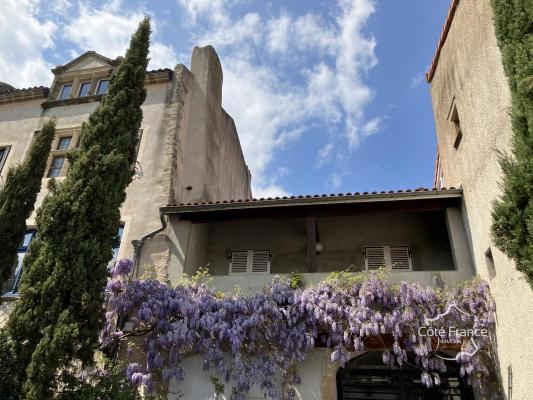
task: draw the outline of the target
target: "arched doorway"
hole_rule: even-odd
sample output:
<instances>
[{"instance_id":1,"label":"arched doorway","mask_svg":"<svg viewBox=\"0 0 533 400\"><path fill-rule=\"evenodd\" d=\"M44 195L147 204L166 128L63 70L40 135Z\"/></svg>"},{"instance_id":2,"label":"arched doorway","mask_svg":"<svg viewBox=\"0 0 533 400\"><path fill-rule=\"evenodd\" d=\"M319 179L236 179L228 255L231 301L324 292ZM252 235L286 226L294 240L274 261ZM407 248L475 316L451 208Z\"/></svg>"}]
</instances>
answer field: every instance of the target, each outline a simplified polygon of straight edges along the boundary
<instances>
[{"instance_id":1,"label":"arched doorway","mask_svg":"<svg viewBox=\"0 0 533 400\"><path fill-rule=\"evenodd\" d=\"M442 382L440 386L428 389L422 384L420 377L420 370L413 365L405 365L401 368L397 367L390 369L382 363L382 352L368 352L353 359L343 368L339 369L337 376L337 386L338 400L474 400L472 390L459 375L459 369L456 362L446 361L447 373L440 374Z\"/></svg>"}]
</instances>

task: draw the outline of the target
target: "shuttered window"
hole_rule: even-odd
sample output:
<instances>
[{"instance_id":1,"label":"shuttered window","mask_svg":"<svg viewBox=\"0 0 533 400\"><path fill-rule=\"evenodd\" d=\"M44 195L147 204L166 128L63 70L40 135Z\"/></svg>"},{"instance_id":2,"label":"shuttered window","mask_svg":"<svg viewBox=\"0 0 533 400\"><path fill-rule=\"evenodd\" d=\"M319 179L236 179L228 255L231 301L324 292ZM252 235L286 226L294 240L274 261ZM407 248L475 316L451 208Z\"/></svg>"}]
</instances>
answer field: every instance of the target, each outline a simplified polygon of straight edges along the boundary
<instances>
[{"instance_id":1,"label":"shuttered window","mask_svg":"<svg viewBox=\"0 0 533 400\"><path fill-rule=\"evenodd\" d=\"M269 250L239 250L231 252L230 265L230 274L270 274L270 263L271 255Z\"/></svg>"},{"instance_id":2,"label":"shuttered window","mask_svg":"<svg viewBox=\"0 0 533 400\"><path fill-rule=\"evenodd\" d=\"M381 268L389 268L393 270L406 271L412 270L411 252L410 251L409 246L374 246L365 248L365 270L375 270Z\"/></svg>"}]
</instances>

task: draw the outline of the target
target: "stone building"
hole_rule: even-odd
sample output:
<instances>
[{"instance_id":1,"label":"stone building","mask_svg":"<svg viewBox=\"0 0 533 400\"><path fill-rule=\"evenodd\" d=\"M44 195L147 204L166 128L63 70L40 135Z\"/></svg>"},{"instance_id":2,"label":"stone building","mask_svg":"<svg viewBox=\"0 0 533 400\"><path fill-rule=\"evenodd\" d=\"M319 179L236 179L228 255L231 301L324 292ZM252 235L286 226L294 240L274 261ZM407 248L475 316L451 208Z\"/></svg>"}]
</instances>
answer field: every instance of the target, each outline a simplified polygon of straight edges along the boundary
<instances>
[{"instance_id":1,"label":"stone building","mask_svg":"<svg viewBox=\"0 0 533 400\"><path fill-rule=\"evenodd\" d=\"M452 186L463 188L462 212L468 235L468 242L477 274L489 282L497 307L497 344L502 386L508 399L527 399L532 398L528 385L533 369L533 318L533 292L522 274L516 270L514 262L494 246L490 233L492 203L501 193L502 174L498 160L498 152L508 152L511 146L512 132L510 115L511 100L509 86L504 72L501 55L496 39L491 3L487 0L453 0L444 27L433 62L427 74L427 80L430 84L437 135L438 150L435 174L435 187Z\"/></svg>"},{"instance_id":2,"label":"stone building","mask_svg":"<svg viewBox=\"0 0 533 400\"><path fill-rule=\"evenodd\" d=\"M438 142L434 189L253 199L250 188L250 174L243 157L234 121L222 108L222 68L212 47L194 48L190 70L183 65L146 73L147 97L143 111L135 179L128 188L122 210L121 246L115 250L117 258L134 257L137 276L149 267L158 279L172 283L208 264L216 289L230 292L237 284L246 292L258 291L277 274L300 272L307 283L320 282L329 272L347 269L371 270L384 265L392 269L390 280L430 284L435 270L452 286L479 274L489 282L498 307L497 343L501 382L508 399L530 399L525 382L533 368L532 333L533 293L509 259L495 248L490 239L491 201L498 196L501 176L496 150L509 150L512 133L509 115L510 95L497 46L489 0L453 0L427 79L431 86ZM8 168L22 161L34 135L48 118L57 118L57 131L36 208L45 196L47 179L64 176L69 165L63 155L77 144L80 128L105 94L109 75L122 60L112 60L90 51L64 65L53 69L54 79L50 88L17 89L0 82L0 186ZM340 369L329 362L330 350L323 348L313 351L301 367L302 383L284 391L287 398L306 400L352 399L363 391L368 398L405 398L421 391L419 372L406 368L385 373L378 352L357 353L346 368ZM181 383L171 383L169 397L199 400L215 399L209 374L202 371L202 359L191 355L184 361L188 379ZM474 394L460 380L456 366L452 361L441 387L425 394L431 398L471 399ZM20 271L15 265L13 278L3 289L2 319L15 299ZM34 215L27 221L29 232L20 250L21 259L34 231ZM249 394L248 399L263 399L259 390Z\"/></svg>"},{"instance_id":3,"label":"stone building","mask_svg":"<svg viewBox=\"0 0 533 400\"><path fill-rule=\"evenodd\" d=\"M135 178L127 189L127 197L121 209L122 227L118 233L122 238L120 247L114 250L117 257L133 257L133 248L130 243L161 226L159 208L177 202L251 197L250 183L251 177L243 156L234 122L222 107L222 71L219 59L213 47L194 48L190 70L181 64L172 69L148 70L146 77L147 98L142 107L143 117L141 125ZM110 75L122 59L111 60L90 50L66 64L53 69L53 81L50 88L40 87L16 89L3 82L0 87L0 186L3 182L9 167L22 162L35 133L39 131L46 120L52 118L57 120L57 132L36 204L37 209L47 193L47 181L52 177L61 180L69 167L65 156L68 150L78 145L80 129L106 92ZM170 253L166 239L162 237L147 244L139 265L152 265L159 279L168 280ZM28 232L24 243L19 250L19 265L14 267L13 276L2 289L3 299L15 298L21 272L20 267L22 258L35 230L35 211L27 222ZM2 305L4 309L10 306L9 300Z\"/></svg>"}]
</instances>

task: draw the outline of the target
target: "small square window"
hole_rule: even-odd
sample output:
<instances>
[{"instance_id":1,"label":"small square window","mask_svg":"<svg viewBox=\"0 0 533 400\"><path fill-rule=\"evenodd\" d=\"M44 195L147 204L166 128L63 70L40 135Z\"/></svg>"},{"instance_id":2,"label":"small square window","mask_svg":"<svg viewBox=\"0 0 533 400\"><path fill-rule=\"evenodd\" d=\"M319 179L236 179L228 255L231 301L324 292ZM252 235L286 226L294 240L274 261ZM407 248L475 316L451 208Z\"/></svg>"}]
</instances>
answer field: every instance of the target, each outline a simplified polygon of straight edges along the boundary
<instances>
[{"instance_id":1,"label":"small square window","mask_svg":"<svg viewBox=\"0 0 533 400\"><path fill-rule=\"evenodd\" d=\"M8 154L10 149L10 146L0 146L0 172L1 172L4 166L7 159Z\"/></svg>"},{"instance_id":2,"label":"small square window","mask_svg":"<svg viewBox=\"0 0 533 400\"><path fill-rule=\"evenodd\" d=\"M52 161L48 174L48 178L56 177L60 176L61 171L64 164L65 158L65 156L55 156L52 160Z\"/></svg>"},{"instance_id":3,"label":"small square window","mask_svg":"<svg viewBox=\"0 0 533 400\"><path fill-rule=\"evenodd\" d=\"M57 147L57 150L67 150L69 149L72 138L72 136L67 136L59 138L59 139Z\"/></svg>"},{"instance_id":4,"label":"small square window","mask_svg":"<svg viewBox=\"0 0 533 400\"><path fill-rule=\"evenodd\" d=\"M96 93L98 95L102 94L106 94L108 91L109 81L107 80L100 80L98 84L97 90Z\"/></svg>"},{"instance_id":5,"label":"small square window","mask_svg":"<svg viewBox=\"0 0 533 400\"><path fill-rule=\"evenodd\" d=\"M460 120L459 115L456 104L454 104L453 107L452 112L450 116L450 120L453 124L454 130L455 139L454 137L454 144L453 144L455 149L459 149L458 148L462 139L462 132Z\"/></svg>"},{"instance_id":6,"label":"small square window","mask_svg":"<svg viewBox=\"0 0 533 400\"><path fill-rule=\"evenodd\" d=\"M72 90L72 84L64 84L61 91L59 98L59 100L64 100L69 98Z\"/></svg>"},{"instance_id":7,"label":"small square window","mask_svg":"<svg viewBox=\"0 0 533 400\"><path fill-rule=\"evenodd\" d=\"M91 82L89 81L87 82L82 82L80 85L78 96L81 97L83 97L88 96L91 84Z\"/></svg>"}]
</instances>

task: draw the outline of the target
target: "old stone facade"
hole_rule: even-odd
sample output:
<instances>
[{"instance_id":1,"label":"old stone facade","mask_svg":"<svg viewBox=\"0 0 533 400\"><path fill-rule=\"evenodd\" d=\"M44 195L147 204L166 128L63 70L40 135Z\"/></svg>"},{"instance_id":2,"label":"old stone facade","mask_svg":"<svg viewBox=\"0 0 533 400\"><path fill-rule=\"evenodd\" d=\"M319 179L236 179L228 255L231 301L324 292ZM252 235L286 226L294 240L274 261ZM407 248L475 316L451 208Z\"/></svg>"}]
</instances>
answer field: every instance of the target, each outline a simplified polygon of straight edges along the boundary
<instances>
[{"instance_id":1,"label":"old stone facade","mask_svg":"<svg viewBox=\"0 0 533 400\"><path fill-rule=\"evenodd\" d=\"M500 183L502 175L498 160L498 152L509 152L512 138L511 121L509 115L511 104L510 92L495 34L492 9L489 0L453 0L433 64L427 76L431 91L437 133L438 151L435 185L462 187L464 195L462 210L476 272L488 281L497 304L497 345L502 384L508 398L530 400L531 395L528 383L533 369L533 318L533 292L521 273L516 270L513 261L495 247L491 239L491 215L492 203L501 193Z\"/></svg>"},{"instance_id":2,"label":"old stone facade","mask_svg":"<svg viewBox=\"0 0 533 400\"><path fill-rule=\"evenodd\" d=\"M145 85L148 97L142 107L143 119L141 126L135 177L127 190L127 197L121 209L123 227L121 243L117 257L133 257L132 242L161 226L159 208L173 203L227 198L251 198L250 181L251 177L243 156L234 122L222 107L222 71L219 59L213 47L194 48L190 70L184 65L177 65L174 70L164 69L147 72ZM105 94L110 73L122 62L120 58L112 60L90 51L66 64L52 69L54 79L50 88L15 89L6 83L0 87L0 151L0 186L10 168L23 160L35 133L39 131L46 120L52 118L57 120L57 133L35 207L39 207L47 192L47 182L51 176L61 180L68 168L65 153L78 144L80 128ZM168 280L169 246L164 236L151 241L144 249L139 264L141 268L150 266L159 279ZM4 298L17 297L13 279L3 291ZM35 211L27 222L28 229L35 228ZM6 301L2 307L9 308L10 302Z\"/></svg>"}]
</instances>

